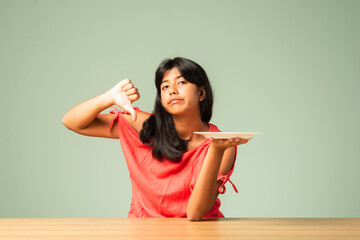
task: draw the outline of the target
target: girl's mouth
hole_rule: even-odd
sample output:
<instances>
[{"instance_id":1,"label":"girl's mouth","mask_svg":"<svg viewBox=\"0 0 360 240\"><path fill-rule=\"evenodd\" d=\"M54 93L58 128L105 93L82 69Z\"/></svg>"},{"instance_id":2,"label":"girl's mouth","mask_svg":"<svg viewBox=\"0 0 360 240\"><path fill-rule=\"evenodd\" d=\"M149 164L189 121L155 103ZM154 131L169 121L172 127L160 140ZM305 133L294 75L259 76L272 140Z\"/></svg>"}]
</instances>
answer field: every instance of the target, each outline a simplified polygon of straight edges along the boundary
<instances>
[{"instance_id":1,"label":"girl's mouth","mask_svg":"<svg viewBox=\"0 0 360 240\"><path fill-rule=\"evenodd\" d=\"M178 103L182 101L183 101L183 99L175 98L173 100L172 98L169 102L169 104L173 104Z\"/></svg>"}]
</instances>

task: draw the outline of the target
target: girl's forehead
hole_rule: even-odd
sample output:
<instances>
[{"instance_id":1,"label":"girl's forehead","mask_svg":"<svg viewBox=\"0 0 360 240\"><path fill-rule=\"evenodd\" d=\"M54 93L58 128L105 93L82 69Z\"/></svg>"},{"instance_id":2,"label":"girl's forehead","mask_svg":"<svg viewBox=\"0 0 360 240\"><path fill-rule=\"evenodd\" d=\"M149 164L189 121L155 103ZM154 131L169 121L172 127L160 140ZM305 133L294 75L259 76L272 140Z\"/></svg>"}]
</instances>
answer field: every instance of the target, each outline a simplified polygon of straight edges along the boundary
<instances>
[{"instance_id":1,"label":"girl's forehead","mask_svg":"<svg viewBox=\"0 0 360 240\"><path fill-rule=\"evenodd\" d=\"M163 80L171 80L168 78L172 78L171 79L179 75L181 75L180 71L175 67L171 69L166 71L165 72L163 76Z\"/></svg>"}]
</instances>

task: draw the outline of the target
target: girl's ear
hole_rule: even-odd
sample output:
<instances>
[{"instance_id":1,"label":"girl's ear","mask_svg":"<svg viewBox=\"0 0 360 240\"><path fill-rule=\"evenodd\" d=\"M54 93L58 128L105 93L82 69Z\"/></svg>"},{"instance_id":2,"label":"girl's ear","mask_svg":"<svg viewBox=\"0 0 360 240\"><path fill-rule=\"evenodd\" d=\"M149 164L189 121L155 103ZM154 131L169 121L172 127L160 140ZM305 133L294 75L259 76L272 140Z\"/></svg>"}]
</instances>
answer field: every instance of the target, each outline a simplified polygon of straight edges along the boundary
<instances>
[{"instance_id":1,"label":"girl's ear","mask_svg":"<svg viewBox=\"0 0 360 240\"><path fill-rule=\"evenodd\" d=\"M199 96L199 100L200 102L203 101L206 95L206 93L204 87L203 86L199 88L199 93L200 91Z\"/></svg>"}]
</instances>

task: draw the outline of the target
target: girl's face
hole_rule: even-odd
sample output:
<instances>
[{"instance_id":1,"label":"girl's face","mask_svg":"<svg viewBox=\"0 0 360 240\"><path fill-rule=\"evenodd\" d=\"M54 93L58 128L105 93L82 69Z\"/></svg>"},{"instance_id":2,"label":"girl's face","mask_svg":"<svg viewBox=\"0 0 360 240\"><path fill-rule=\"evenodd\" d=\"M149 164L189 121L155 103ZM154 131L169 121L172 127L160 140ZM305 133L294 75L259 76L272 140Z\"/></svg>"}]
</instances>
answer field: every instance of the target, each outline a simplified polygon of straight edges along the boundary
<instances>
[{"instance_id":1,"label":"girl's face","mask_svg":"<svg viewBox=\"0 0 360 240\"><path fill-rule=\"evenodd\" d=\"M173 115L183 114L190 113L194 111L200 111L199 102L205 98L205 92L203 87L199 87L195 84L189 82L184 78L181 75L178 69L175 67L170 70L166 71L163 77L162 82L160 86L161 94L161 100L162 104L166 111Z\"/></svg>"}]
</instances>

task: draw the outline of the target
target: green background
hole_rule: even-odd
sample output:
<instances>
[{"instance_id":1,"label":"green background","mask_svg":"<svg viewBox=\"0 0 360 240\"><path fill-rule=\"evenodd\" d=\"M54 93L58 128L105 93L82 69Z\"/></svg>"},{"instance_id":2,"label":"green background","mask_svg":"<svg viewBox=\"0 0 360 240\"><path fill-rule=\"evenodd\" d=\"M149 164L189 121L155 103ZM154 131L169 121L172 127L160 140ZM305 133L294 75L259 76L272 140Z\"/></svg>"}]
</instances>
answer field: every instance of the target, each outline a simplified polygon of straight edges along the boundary
<instances>
[{"instance_id":1,"label":"green background","mask_svg":"<svg viewBox=\"0 0 360 240\"><path fill-rule=\"evenodd\" d=\"M74 105L103 93L125 78L130 78L141 94L140 100L133 105L152 112L155 97L154 72L164 58L182 56L198 62L207 72L215 93L215 103L212 121L223 131L254 131L265 132L245 145L240 146L234 173L231 178L240 191L237 195L228 182L226 194L220 196L222 203L221 209L226 217L360 217L360 105L360 1L251 1L183 1L1 1L0 2L0 58L1 104L0 217L57 217L127 217L131 199L131 184L119 141L112 139L86 137L67 130L61 123L62 116Z\"/></svg>"}]
</instances>

